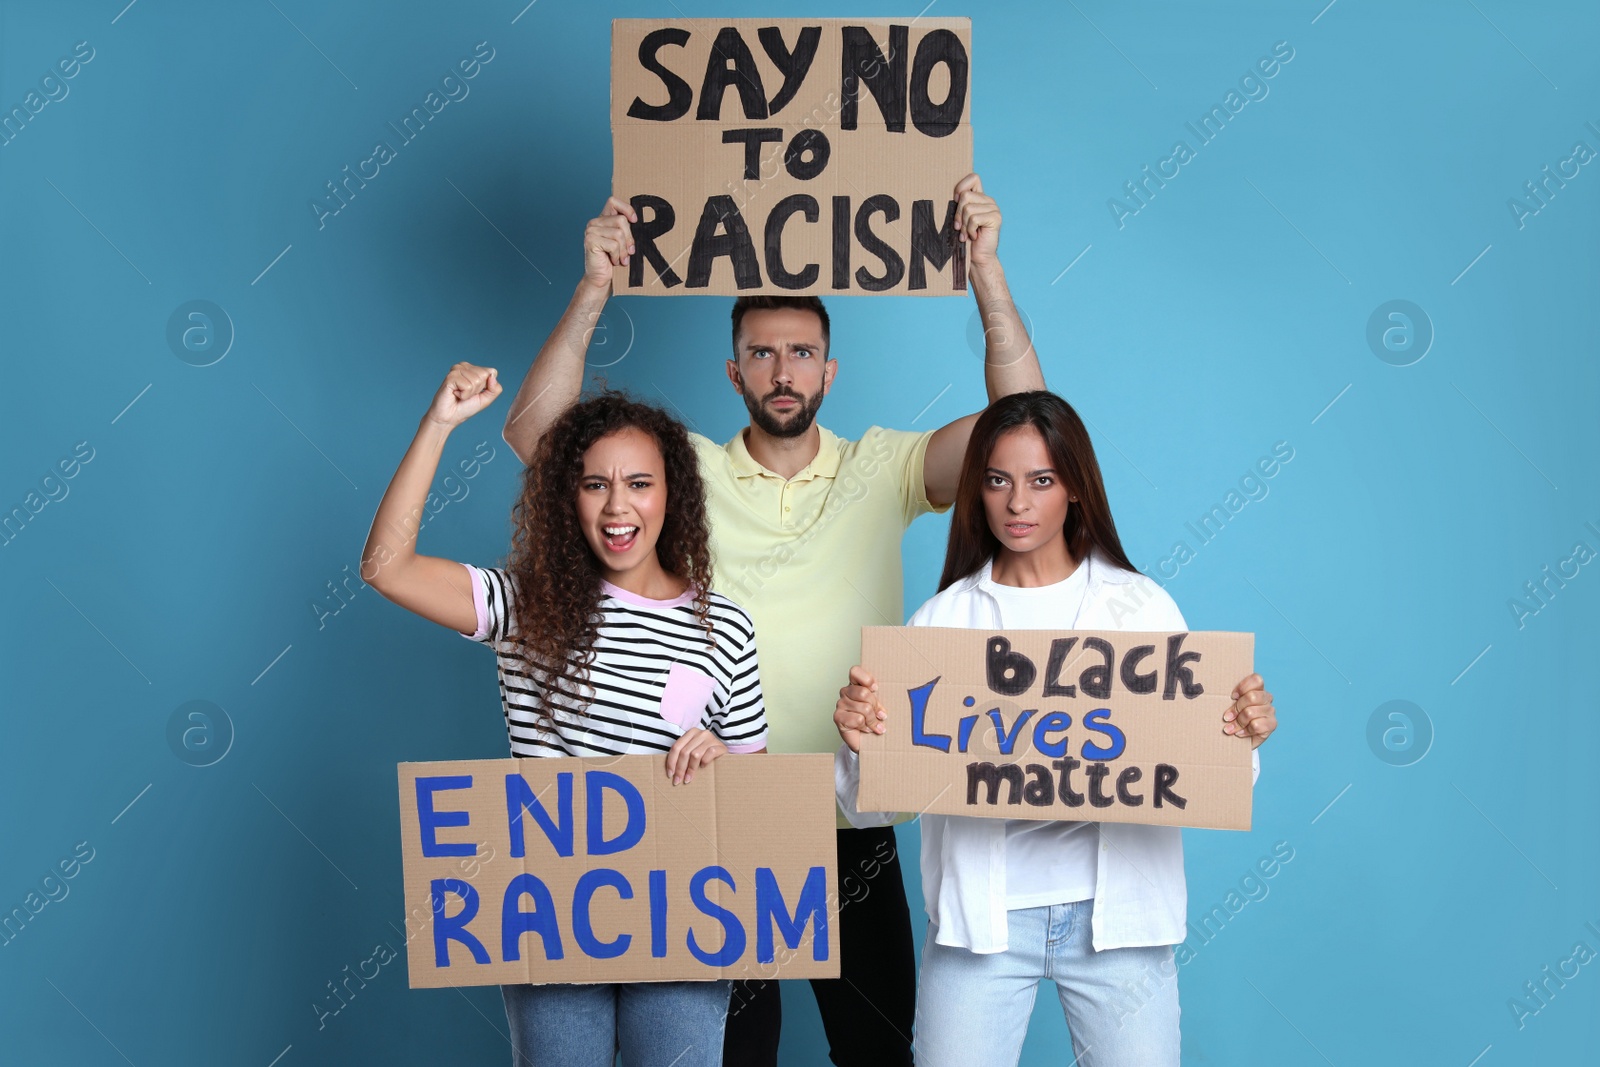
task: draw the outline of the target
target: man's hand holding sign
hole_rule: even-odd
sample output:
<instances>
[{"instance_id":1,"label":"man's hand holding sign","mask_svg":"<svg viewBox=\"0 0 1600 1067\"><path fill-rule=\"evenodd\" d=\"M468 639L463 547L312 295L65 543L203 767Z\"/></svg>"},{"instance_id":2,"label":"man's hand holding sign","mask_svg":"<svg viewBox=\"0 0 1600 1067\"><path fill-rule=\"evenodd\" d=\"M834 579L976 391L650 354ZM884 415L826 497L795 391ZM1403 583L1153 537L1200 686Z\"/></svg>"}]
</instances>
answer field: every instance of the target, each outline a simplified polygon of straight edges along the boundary
<instances>
[{"instance_id":1,"label":"man's hand holding sign","mask_svg":"<svg viewBox=\"0 0 1600 1067\"><path fill-rule=\"evenodd\" d=\"M1248 672L1254 638L1248 634L1012 631L995 633L967 630L883 627L863 629L863 665L853 669L836 705L835 722L843 740L861 759L860 811L899 810L1027 820L1088 820L1239 829L1249 829L1252 749L1277 726L1271 695L1253 672L1231 687L1226 680Z\"/></svg>"}]
</instances>

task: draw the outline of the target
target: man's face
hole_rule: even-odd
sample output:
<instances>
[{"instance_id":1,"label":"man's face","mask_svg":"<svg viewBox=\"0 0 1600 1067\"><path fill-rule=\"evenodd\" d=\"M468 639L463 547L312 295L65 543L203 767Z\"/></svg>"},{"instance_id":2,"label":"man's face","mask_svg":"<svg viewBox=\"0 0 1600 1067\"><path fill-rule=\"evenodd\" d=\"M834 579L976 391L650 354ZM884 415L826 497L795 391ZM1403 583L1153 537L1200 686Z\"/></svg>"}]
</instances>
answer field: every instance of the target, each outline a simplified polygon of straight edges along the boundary
<instances>
[{"instance_id":1,"label":"man's face","mask_svg":"<svg viewBox=\"0 0 1600 1067\"><path fill-rule=\"evenodd\" d=\"M813 312L796 308L748 311L742 318L736 344L736 359L728 361L727 371L736 391L743 397L753 424L774 437L796 437L808 432L836 373L836 362L827 359L820 318Z\"/></svg>"}]
</instances>

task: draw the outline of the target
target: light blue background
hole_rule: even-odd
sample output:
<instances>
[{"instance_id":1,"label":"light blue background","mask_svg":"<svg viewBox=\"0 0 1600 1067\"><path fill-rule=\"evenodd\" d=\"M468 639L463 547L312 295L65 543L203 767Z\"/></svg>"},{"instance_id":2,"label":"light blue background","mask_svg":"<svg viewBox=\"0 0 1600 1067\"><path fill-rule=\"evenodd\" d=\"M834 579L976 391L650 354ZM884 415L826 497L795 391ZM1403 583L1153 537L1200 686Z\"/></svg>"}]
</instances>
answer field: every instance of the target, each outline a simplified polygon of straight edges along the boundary
<instances>
[{"instance_id":1,"label":"light blue background","mask_svg":"<svg viewBox=\"0 0 1600 1067\"><path fill-rule=\"evenodd\" d=\"M459 359L494 365L514 387L577 281L582 227L609 191L608 19L681 16L677 4L187 2L6 3L0 6L0 104L8 111L81 39L96 56L0 153L1 510L15 508L80 440L95 457L0 550L5 734L0 911L15 908L80 840L96 857L0 953L6 1062L96 1064L506 1062L498 991L410 991L398 960L319 1030L314 1005L402 922L394 763L506 753L491 657L364 590L320 626L314 605L357 557L377 501L444 370ZM1295 856L1182 972L1186 1063L1535 1065L1593 1059L1600 1032L1600 964L1585 967L1519 1028L1507 1001L1583 942L1600 951L1594 661L1600 568L1585 567L1520 628L1507 602L1582 541L1600 550L1596 349L1600 165L1587 165L1520 229L1506 202L1580 140L1600 150L1600 22L1591 6L1490 0L1392 5L1364 1L1156 5L1083 2L929 9L974 18L973 112L978 170L1006 213L1001 254L1054 386L1091 421L1125 545L1147 570L1279 440L1295 458L1166 584L1196 628L1253 630L1282 726L1264 754L1253 832L1187 835L1191 916L1210 910L1281 840ZM822 418L836 432L936 426L981 404L981 364L968 344L969 300L839 299L831 304L840 377ZM614 301L603 350L611 382L676 403L701 431L725 439L744 416L722 381L727 299ZM423 532L426 552L491 564L504 556L517 462L498 437L505 401L451 440L447 463L488 440L497 458ZM1106 204L1282 40L1295 55L1215 141L1119 230ZM308 203L483 40L496 58L321 231ZM224 307L238 334L226 358L202 369L178 360L164 338L169 315L194 298ZM177 759L165 733L175 708L197 698L224 708L237 734L225 759L200 769ZM1425 359L1395 368L1367 346L1368 315L1393 298L1420 304L1436 332ZM1368 747L1368 717L1393 698L1420 705L1436 734L1421 762L1393 767ZM907 608L933 592L945 524L928 518L906 536ZM813 1065L826 1056L808 989L789 995L784 1062ZM1067 1063L1066 1032L1047 988L1023 1062ZM816 14L790 5L712 3L688 15ZM920 929L914 830L902 835ZM867 12L914 18L921 1Z\"/></svg>"}]
</instances>

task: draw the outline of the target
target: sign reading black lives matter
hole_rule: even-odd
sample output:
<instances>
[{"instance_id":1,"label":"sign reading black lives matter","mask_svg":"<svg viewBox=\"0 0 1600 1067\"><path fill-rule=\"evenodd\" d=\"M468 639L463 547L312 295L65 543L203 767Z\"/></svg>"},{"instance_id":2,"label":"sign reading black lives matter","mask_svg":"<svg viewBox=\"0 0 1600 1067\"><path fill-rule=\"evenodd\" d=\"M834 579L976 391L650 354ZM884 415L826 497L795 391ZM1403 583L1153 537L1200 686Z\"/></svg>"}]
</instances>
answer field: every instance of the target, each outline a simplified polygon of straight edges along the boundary
<instances>
[{"instance_id":1,"label":"sign reading black lives matter","mask_svg":"<svg viewBox=\"0 0 1600 1067\"><path fill-rule=\"evenodd\" d=\"M613 195L631 204L639 217L632 229L636 250L625 270L614 273L615 294L871 294L952 295L966 292L965 246L955 237L953 187L972 167L970 112L970 20L963 18L906 20L614 20L612 49Z\"/></svg>"},{"instance_id":2,"label":"sign reading black lives matter","mask_svg":"<svg viewBox=\"0 0 1600 1067\"><path fill-rule=\"evenodd\" d=\"M1253 774L1250 742L1224 733L1222 716L1232 702L1232 686L1252 672L1253 634L1220 632L1010 631L924 627L863 627L861 662L879 683L879 698L889 715L887 731L861 738L858 810L920 812L1038 821L1081 820L1244 830L1250 828Z\"/></svg>"}]
</instances>

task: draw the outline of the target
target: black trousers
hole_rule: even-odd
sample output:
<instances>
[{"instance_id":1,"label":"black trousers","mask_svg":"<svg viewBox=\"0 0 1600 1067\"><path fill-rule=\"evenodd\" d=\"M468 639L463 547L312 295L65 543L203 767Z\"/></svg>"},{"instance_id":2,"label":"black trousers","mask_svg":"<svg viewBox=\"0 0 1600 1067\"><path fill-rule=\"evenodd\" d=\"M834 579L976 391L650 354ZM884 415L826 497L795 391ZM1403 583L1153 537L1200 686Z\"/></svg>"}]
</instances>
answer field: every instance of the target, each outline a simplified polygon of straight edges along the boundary
<instances>
[{"instance_id":1,"label":"black trousers","mask_svg":"<svg viewBox=\"0 0 1600 1067\"><path fill-rule=\"evenodd\" d=\"M912 928L893 827L837 830L841 978L810 981L830 1046L830 1061L838 1067L911 1067L916 981ZM724 1067L777 1067L782 1008L777 981L735 982L725 1030Z\"/></svg>"}]
</instances>

